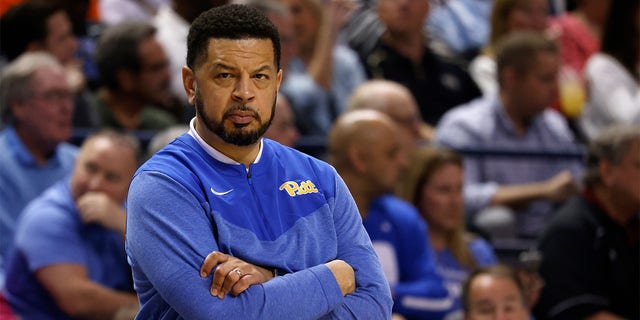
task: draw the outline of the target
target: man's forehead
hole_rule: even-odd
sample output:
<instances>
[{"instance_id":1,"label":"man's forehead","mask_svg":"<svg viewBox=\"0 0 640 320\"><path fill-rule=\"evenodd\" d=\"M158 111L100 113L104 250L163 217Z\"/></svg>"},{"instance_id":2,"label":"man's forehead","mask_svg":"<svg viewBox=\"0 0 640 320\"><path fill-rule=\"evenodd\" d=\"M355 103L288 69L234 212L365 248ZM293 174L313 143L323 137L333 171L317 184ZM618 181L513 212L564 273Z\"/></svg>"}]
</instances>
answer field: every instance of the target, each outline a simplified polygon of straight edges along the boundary
<instances>
[{"instance_id":1,"label":"man's forehead","mask_svg":"<svg viewBox=\"0 0 640 320\"><path fill-rule=\"evenodd\" d=\"M226 46L239 47L244 48L248 50L255 51L256 46L268 48L273 51L273 43L270 38L257 38L249 37L236 39L220 37L211 37L208 42L208 49L210 49L221 46Z\"/></svg>"},{"instance_id":2,"label":"man's forehead","mask_svg":"<svg viewBox=\"0 0 640 320\"><path fill-rule=\"evenodd\" d=\"M264 55L265 61L275 64L275 51L271 39L265 38L244 38L240 39L218 38L210 38L206 49L198 59L201 62L211 62L212 60L219 59L221 55L226 58L234 58L241 57L244 55Z\"/></svg>"}]
</instances>

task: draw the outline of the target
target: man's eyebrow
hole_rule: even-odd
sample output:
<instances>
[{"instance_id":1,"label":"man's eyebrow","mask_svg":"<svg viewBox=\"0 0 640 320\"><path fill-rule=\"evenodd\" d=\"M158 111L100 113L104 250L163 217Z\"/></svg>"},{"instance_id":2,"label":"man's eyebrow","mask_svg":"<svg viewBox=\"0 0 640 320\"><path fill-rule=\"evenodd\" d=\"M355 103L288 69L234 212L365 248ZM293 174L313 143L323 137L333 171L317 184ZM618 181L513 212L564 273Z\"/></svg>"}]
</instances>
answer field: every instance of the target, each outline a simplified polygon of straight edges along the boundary
<instances>
[{"instance_id":1,"label":"man's eyebrow","mask_svg":"<svg viewBox=\"0 0 640 320\"><path fill-rule=\"evenodd\" d=\"M237 68L220 62L219 62L212 64L211 70L216 71L234 71L238 70ZM259 67L253 70L252 73L267 72L272 71L273 69L270 65L266 64L264 65Z\"/></svg>"},{"instance_id":2,"label":"man's eyebrow","mask_svg":"<svg viewBox=\"0 0 640 320\"><path fill-rule=\"evenodd\" d=\"M522 300L522 297L521 297L517 295L509 295L511 296L507 296L505 300L508 302L510 302Z\"/></svg>"},{"instance_id":3,"label":"man's eyebrow","mask_svg":"<svg viewBox=\"0 0 640 320\"><path fill-rule=\"evenodd\" d=\"M487 299L482 299L475 301L474 305L479 307L482 306L492 306L493 304L493 302L491 300Z\"/></svg>"},{"instance_id":4,"label":"man's eyebrow","mask_svg":"<svg viewBox=\"0 0 640 320\"><path fill-rule=\"evenodd\" d=\"M273 70L273 69L270 65L266 64L268 65L264 65L254 70L254 73L261 72L268 72Z\"/></svg>"},{"instance_id":5,"label":"man's eyebrow","mask_svg":"<svg viewBox=\"0 0 640 320\"><path fill-rule=\"evenodd\" d=\"M223 70L235 70L237 69L233 67L225 64L223 63L217 62L212 65L211 69L216 71Z\"/></svg>"}]
</instances>

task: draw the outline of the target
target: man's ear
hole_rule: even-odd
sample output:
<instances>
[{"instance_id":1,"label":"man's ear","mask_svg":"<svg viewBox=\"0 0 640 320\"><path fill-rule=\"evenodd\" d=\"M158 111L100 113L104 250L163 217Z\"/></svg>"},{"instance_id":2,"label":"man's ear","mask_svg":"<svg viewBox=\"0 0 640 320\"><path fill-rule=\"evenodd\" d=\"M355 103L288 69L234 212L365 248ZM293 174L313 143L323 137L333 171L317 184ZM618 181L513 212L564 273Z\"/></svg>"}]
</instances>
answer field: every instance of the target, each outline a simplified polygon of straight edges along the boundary
<instances>
[{"instance_id":1,"label":"man's ear","mask_svg":"<svg viewBox=\"0 0 640 320\"><path fill-rule=\"evenodd\" d=\"M283 70L281 69L279 69L277 73L276 80L276 90L279 90L281 83L283 75Z\"/></svg>"},{"instance_id":2,"label":"man's ear","mask_svg":"<svg viewBox=\"0 0 640 320\"><path fill-rule=\"evenodd\" d=\"M182 72L183 86L188 99L189 104L195 105L195 101L197 89L197 85L194 72L187 66L182 66Z\"/></svg>"},{"instance_id":3,"label":"man's ear","mask_svg":"<svg viewBox=\"0 0 640 320\"><path fill-rule=\"evenodd\" d=\"M601 160L598 167L601 182L605 187L609 187L611 185L613 164L606 160Z\"/></svg>"},{"instance_id":4,"label":"man's ear","mask_svg":"<svg viewBox=\"0 0 640 320\"><path fill-rule=\"evenodd\" d=\"M366 152L363 148L355 144L351 144L348 148L348 158L352 168L355 172L360 173L365 173L368 161Z\"/></svg>"},{"instance_id":5,"label":"man's ear","mask_svg":"<svg viewBox=\"0 0 640 320\"><path fill-rule=\"evenodd\" d=\"M516 79L517 75L514 69L509 67L506 67L501 73L497 75L500 78L496 80L500 81L499 82L499 86L502 88L506 88L512 85Z\"/></svg>"},{"instance_id":6,"label":"man's ear","mask_svg":"<svg viewBox=\"0 0 640 320\"><path fill-rule=\"evenodd\" d=\"M24 100L19 100L21 101L15 101L11 103L8 107L10 109L10 113L16 121L20 122L20 121L28 116L28 114L34 112L32 111Z\"/></svg>"}]
</instances>

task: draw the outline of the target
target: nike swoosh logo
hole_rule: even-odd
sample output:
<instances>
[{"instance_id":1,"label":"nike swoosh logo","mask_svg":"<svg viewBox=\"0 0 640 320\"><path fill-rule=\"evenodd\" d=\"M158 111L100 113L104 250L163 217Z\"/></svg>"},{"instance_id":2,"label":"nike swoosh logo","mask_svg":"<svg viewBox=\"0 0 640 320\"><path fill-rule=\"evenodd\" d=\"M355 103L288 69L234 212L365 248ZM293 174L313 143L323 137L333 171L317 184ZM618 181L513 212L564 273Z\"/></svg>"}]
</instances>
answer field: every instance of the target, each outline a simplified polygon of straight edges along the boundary
<instances>
[{"instance_id":1,"label":"nike swoosh logo","mask_svg":"<svg viewBox=\"0 0 640 320\"><path fill-rule=\"evenodd\" d=\"M234 190L232 189L222 192L219 192L215 190L211 187L210 190L214 195L221 196L225 195L231 192L232 191Z\"/></svg>"}]
</instances>

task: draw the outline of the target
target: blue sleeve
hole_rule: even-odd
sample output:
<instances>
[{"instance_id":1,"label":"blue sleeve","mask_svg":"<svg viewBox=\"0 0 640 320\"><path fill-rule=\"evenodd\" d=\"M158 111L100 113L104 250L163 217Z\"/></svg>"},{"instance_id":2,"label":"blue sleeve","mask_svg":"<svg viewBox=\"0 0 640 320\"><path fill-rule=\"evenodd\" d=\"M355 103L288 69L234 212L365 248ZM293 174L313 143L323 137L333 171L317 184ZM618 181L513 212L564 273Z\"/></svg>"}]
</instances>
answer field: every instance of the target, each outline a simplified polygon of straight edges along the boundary
<instances>
[{"instance_id":1,"label":"blue sleeve","mask_svg":"<svg viewBox=\"0 0 640 320\"><path fill-rule=\"evenodd\" d=\"M83 265L87 264L85 255L84 242L79 233L80 225L79 220L75 220L70 212L61 211L53 205L46 206L38 204L38 206L27 207L24 217L21 221L15 237L16 246L25 257L28 263L29 270L33 272L43 267L54 264L65 263L77 263Z\"/></svg>"},{"instance_id":2,"label":"blue sleeve","mask_svg":"<svg viewBox=\"0 0 640 320\"><path fill-rule=\"evenodd\" d=\"M343 260L353 267L355 272L356 284L355 292L346 296L344 303L331 314L331 319L387 319L391 317L392 302L390 289L385 278L379 261L372 246L371 241L362 222L361 217L352 196L343 180L336 174L336 187L335 206L333 210L338 242L338 254L336 259Z\"/></svg>"},{"instance_id":3,"label":"blue sleeve","mask_svg":"<svg viewBox=\"0 0 640 320\"><path fill-rule=\"evenodd\" d=\"M360 295L355 294L344 298L330 270L323 264L275 278L263 284L252 286L237 297L228 296L221 300L210 295L211 276L202 279L199 274L200 266L207 254L218 249L207 203L201 201L184 187L165 175L143 171L135 177L130 188L128 203L127 232L127 251L134 275L135 284L141 303L140 318L158 318L165 310L167 305L184 319L210 319L212 315L222 318L256 319L260 318L275 319L297 318L304 319L318 318L333 312L340 314L338 307L359 309L363 306L350 300ZM347 257L337 257L347 261Z\"/></svg>"},{"instance_id":4,"label":"blue sleeve","mask_svg":"<svg viewBox=\"0 0 640 320\"><path fill-rule=\"evenodd\" d=\"M430 244L427 226L417 213L414 219L402 228L403 232L399 238L402 242L398 247L403 248L410 248L411 254L400 255L406 261L397 261L402 270L400 281L394 288L394 312L410 317L415 317L423 319L440 319L453 310L454 301L445 287L443 278L437 273L434 253Z\"/></svg>"}]
</instances>

